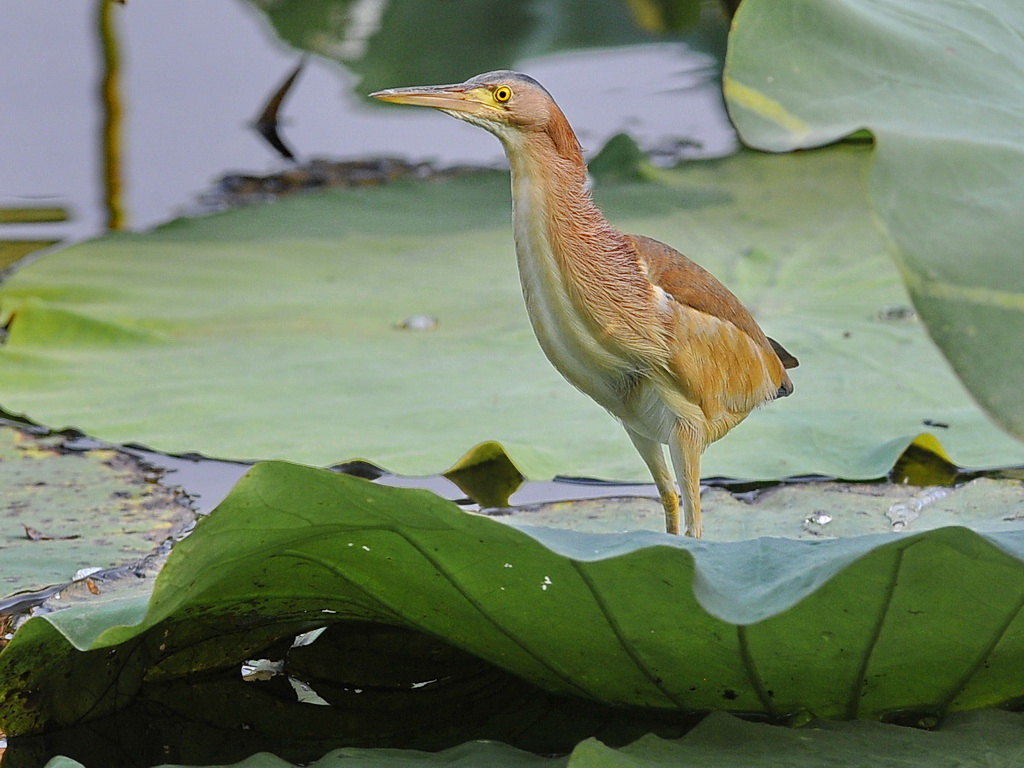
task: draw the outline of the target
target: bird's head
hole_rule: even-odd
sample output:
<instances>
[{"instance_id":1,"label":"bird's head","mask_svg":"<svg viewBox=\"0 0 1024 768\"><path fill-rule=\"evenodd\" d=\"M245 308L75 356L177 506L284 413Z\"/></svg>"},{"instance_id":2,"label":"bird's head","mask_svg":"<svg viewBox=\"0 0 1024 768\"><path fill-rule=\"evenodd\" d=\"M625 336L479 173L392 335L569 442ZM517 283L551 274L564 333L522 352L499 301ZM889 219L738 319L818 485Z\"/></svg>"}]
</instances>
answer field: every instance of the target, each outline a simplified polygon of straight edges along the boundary
<instances>
[{"instance_id":1,"label":"bird's head","mask_svg":"<svg viewBox=\"0 0 1024 768\"><path fill-rule=\"evenodd\" d=\"M408 87L383 90L370 94L374 98L395 103L433 107L453 117L483 128L496 135L509 147L519 145L523 137L531 133L546 132L551 136L560 154L579 152L579 145L563 114L549 93L539 82L528 76L514 71L501 70L478 75L460 84Z\"/></svg>"}]
</instances>

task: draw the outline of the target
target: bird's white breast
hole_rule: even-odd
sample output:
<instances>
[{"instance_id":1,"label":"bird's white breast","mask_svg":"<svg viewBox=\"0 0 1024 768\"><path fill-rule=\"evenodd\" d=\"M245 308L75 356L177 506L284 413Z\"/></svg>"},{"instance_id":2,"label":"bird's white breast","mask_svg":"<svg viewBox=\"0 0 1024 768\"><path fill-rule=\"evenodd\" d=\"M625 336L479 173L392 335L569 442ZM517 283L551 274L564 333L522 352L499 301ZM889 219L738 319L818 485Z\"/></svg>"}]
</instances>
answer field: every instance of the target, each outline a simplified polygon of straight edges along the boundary
<instances>
[{"instance_id":1,"label":"bird's white breast","mask_svg":"<svg viewBox=\"0 0 1024 768\"><path fill-rule=\"evenodd\" d=\"M569 289L568 276L553 248L543 193L513 167L513 221L520 278L530 320L541 347L555 368L571 383L631 427L654 438L666 440L675 419L646 378L634 379L634 362L626 358L609 343L598 338L586 315L586 308L579 305L587 300ZM623 385L633 377L631 395L627 400Z\"/></svg>"},{"instance_id":2,"label":"bird's white breast","mask_svg":"<svg viewBox=\"0 0 1024 768\"><path fill-rule=\"evenodd\" d=\"M570 294L564 273L553 250L548 229L548 217L542 197L523 177L513 171L513 218L518 266L524 297L533 328L543 350L556 369L575 386L609 409L617 402L615 386L626 363L597 340L578 307L579 297Z\"/></svg>"}]
</instances>

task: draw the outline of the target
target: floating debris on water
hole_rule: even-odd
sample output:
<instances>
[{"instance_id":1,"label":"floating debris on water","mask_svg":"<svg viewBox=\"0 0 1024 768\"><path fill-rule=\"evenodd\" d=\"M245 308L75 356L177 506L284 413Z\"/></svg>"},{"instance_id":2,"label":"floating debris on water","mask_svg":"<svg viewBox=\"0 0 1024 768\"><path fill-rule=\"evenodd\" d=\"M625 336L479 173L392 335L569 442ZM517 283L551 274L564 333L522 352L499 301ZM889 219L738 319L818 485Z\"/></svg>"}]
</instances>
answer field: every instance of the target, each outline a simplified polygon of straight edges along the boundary
<instances>
[{"instance_id":1,"label":"floating debris on water","mask_svg":"<svg viewBox=\"0 0 1024 768\"><path fill-rule=\"evenodd\" d=\"M891 305L880 308L876 313L876 319L886 322L913 322L917 320L917 316L915 310L910 305Z\"/></svg>"},{"instance_id":2,"label":"floating debris on water","mask_svg":"<svg viewBox=\"0 0 1024 768\"><path fill-rule=\"evenodd\" d=\"M892 530L896 532L901 531L920 516L921 511L926 505L939 500L949 495L953 489L939 486L926 489L912 498L894 503L885 514L891 521Z\"/></svg>"},{"instance_id":3,"label":"floating debris on water","mask_svg":"<svg viewBox=\"0 0 1024 768\"><path fill-rule=\"evenodd\" d=\"M832 516L821 510L817 510L805 519L805 523L822 526L826 525L832 521Z\"/></svg>"},{"instance_id":4,"label":"floating debris on water","mask_svg":"<svg viewBox=\"0 0 1024 768\"><path fill-rule=\"evenodd\" d=\"M268 680L283 672L285 663L284 660L275 661L267 659L253 659L244 661L240 669L242 679L247 682L262 681Z\"/></svg>"},{"instance_id":5,"label":"floating debris on water","mask_svg":"<svg viewBox=\"0 0 1024 768\"><path fill-rule=\"evenodd\" d=\"M824 530L825 526L834 520L832 515L823 510L815 510L804 519L802 527L804 532L812 536L821 537L828 537Z\"/></svg>"},{"instance_id":6,"label":"floating debris on water","mask_svg":"<svg viewBox=\"0 0 1024 768\"><path fill-rule=\"evenodd\" d=\"M411 162L396 158L385 157L365 160L339 161L316 159L302 165L279 172L265 175L237 173L225 175L210 189L200 196L187 215L200 216L248 205L267 202L308 192L326 189L376 186L404 179L447 179L487 172L493 169L481 166L461 166L441 167L425 162Z\"/></svg>"},{"instance_id":7,"label":"floating debris on water","mask_svg":"<svg viewBox=\"0 0 1024 768\"><path fill-rule=\"evenodd\" d=\"M426 315L414 315L404 319L398 324L398 328L405 330L421 331L426 330L435 330L439 325L439 318Z\"/></svg>"}]
</instances>

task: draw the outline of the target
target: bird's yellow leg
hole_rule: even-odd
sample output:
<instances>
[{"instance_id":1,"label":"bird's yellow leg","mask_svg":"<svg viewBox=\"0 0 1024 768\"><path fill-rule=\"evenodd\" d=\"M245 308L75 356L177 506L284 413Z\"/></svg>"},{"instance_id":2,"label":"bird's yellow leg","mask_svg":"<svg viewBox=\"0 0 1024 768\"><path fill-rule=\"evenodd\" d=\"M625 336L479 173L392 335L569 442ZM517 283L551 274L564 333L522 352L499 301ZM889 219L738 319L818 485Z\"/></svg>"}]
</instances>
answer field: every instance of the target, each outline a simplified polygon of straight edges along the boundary
<instances>
[{"instance_id":1,"label":"bird's yellow leg","mask_svg":"<svg viewBox=\"0 0 1024 768\"><path fill-rule=\"evenodd\" d=\"M700 458L704 447L703 442L693 430L679 424L670 438L669 448L679 485L686 535L695 538L702 538L702 522L700 500Z\"/></svg>"},{"instance_id":2,"label":"bird's yellow leg","mask_svg":"<svg viewBox=\"0 0 1024 768\"><path fill-rule=\"evenodd\" d=\"M665 512L666 532L679 535L679 496L676 491L675 484L665 460L663 445L659 442L638 434L627 427L626 430L637 451L647 466L659 491L661 501Z\"/></svg>"}]
</instances>

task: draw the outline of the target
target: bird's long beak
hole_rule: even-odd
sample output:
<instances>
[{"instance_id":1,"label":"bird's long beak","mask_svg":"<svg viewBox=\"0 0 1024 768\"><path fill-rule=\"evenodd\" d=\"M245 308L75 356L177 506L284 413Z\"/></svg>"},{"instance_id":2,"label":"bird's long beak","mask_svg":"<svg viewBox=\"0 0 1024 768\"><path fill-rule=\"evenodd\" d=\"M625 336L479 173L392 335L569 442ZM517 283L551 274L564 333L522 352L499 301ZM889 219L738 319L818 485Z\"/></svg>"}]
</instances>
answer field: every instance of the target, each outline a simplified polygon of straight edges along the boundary
<instances>
[{"instance_id":1,"label":"bird's long beak","mask_svg":"<svg viewBox=\"0 0 1024 768\"><path fill-rule=\"evenodd\" d=\"M446 111L463 112L477 112L484 104L480 97L479 89L456 84L457 85L422 86L390 89L374 92L370 96L384 101L401 104L427 106Z\"/></svg>"}]
</instances>

